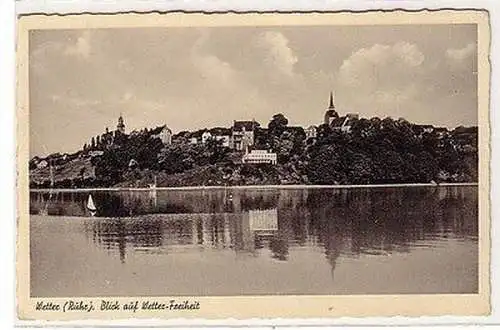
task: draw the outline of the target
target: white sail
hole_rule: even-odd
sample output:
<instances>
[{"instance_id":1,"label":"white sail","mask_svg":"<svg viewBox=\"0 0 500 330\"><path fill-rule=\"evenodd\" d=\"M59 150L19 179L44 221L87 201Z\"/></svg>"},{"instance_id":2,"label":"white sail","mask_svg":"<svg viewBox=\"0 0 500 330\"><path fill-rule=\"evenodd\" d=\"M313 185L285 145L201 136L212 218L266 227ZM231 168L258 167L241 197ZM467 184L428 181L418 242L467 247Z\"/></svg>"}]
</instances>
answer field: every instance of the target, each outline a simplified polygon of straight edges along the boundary
<instances>
[{"instance_id":1,"label":"white sail","mask_svg":"<svg viewBox=\"0 0 500 330\"><path fill-rule=\"evenodd\" d=\"M91 211L94 211L95 213L96 209L93 199L91 195L90 194L88 200L87 204L87 208Z\"/></svg>"}]
</instances>

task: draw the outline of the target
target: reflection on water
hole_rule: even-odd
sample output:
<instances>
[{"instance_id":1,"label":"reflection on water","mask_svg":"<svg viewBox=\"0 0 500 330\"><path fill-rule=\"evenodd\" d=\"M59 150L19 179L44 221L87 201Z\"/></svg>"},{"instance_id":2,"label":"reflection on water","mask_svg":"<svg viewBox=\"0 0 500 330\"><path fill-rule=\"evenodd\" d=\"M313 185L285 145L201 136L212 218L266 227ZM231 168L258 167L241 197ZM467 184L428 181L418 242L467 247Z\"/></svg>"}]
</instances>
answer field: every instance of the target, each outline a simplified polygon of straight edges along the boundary
<instances>
[{"instance_id":1,"label":"reflection on water","mask_svg":"<svg viewBox=\"0 0 500 330\"><path fill-rule=\"evenodd\" d=\"M244 255L259 261L259 268L266 258L281 263L291 263L294 255L310 259L320 266L326 261L329 269L329 283L335 280L335 270L341 260L355 260L364 256L386 261L393 254L411 255L419 249L439 249L452 240L477 250L478 220L477 187L451 187L419 188L406 188L347 189L249 190L227 189L213 190L130 192L91 192L99 213L96 218L90 218L85 206L89 193L76 192L62 193L31 193L30 214L43 216L32 219L32 230L37 229L31 239L40 239L36 233L56 239L57 233L48 230L42 219L61 226L82 226L74 235L85 236L91 245L107 252L108 257L119 260L126 274L128 262L137 263L141 255L151 255L157 258L176 256L176 270L182 272L182 256L194 254L208 258L229 257L225 251L231 251L235 256ZM436 254L436 258L448 258L446 249ZM263 267L269 272L277 271L275 265ZM466 265L476 265L477 260L462 261ZM231 265L227 263L227 268L219 271L231 273ZM273 294L273 287L268 287L264 292ZM257 289L249 289L246 293L255 293ZM397 272L398 265L393 265L393 271Z\"/></svg>"}]
</instances>

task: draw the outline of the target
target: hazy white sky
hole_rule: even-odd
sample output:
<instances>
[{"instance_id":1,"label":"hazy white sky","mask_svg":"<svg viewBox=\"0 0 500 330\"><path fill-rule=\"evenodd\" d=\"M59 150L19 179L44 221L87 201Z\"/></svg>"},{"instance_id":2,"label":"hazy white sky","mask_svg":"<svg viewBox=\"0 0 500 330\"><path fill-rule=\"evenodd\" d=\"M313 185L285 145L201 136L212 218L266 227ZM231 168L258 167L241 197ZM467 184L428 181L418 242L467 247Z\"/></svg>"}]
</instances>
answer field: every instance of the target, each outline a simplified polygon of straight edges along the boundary
<instances>
[{"instance_id":1,"label":"hazy white sky","mask_svg":"<svg viewBox=\"0 0 500 330\"><path fill-rule=\"evenodd\" d=\"M356 112L362 117L404 117L410 121L452 127L460 125L477 125L477 30L475 25L407 25L403 26L360 26L168 28L69 30L39 30L30 32L30 156L77 150L94 135L104 132L106 126L114 130L119 113L124 115L127 131L166 124L175 132L215 126L230 126L233 120L256 119L265 127L273 114L283 112L291 124L306 125L321 123L331 89L335 94L335 102L339 113Z\"/></svg>"}]
</instances>

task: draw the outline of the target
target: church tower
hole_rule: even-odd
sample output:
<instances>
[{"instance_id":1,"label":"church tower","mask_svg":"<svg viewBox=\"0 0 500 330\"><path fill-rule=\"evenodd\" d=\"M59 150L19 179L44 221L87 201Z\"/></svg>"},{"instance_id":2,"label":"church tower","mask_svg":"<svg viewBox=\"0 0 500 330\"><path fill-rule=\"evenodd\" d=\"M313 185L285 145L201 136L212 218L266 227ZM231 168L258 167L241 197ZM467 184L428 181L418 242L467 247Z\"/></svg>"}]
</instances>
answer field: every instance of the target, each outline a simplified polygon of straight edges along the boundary
<instances>
[{"instance_id":1,"label":"church tower","mask_svg":"<svg viewBox=\"0 0 500 330\"><path fill-rule=\"evenodd\" d=\"M326 110L324 117L324 124L329 125L331 124L334 119L339 118L339 116L337 112L336 111L334 103L333 94L334 93L330 92L329 106L328 107Z\"/></svg>"},{"instance_id":2,"label":"church tower","mask_svg":"<svg viewBox=\"0 0 500 330\"><path fill-rule=\"evenodd\" d=\"M120 115L118 119L117 130L118 131L123 134L125 133L125 126L124 121L122 115Z\"/></svg>"}]
</instances>

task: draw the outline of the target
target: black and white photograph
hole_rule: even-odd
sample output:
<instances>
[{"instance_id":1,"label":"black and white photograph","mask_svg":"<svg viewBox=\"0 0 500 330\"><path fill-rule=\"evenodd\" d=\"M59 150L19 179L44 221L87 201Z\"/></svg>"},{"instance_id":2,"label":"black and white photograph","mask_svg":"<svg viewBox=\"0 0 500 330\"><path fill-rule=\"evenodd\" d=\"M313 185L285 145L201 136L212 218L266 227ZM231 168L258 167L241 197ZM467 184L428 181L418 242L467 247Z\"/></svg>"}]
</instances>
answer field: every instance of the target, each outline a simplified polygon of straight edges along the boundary
<instances>
[{"instance_id":1,"label":"black and white photograph","mask_svg":"<svg viewBox=\"0 0 500 330\"><path fill-rule=\"evenodd\" d=\"M488 167L479 165L486 160L487 99L481 99L480 75L490 74L481 67L487 56L480 44L481 12L471 12L472 20L405 23L393 14L380 13L377 20L360 23L363 13L339 24L334 17L294 25L292 19L257 21L253 24L213 24L224 19L224 13L206 20L209 24L191 24L187 13L186 24L118 25L73 24L41 25L26 29L26 119L23 163L26 187L26 241L28 298L37 300L31 311L69 309L64 299L75 296L74 308L95 312L132 308L147 310L166 309L203 310L206 298L297 297L351 297L403 295L486 297L484 257L488 218L483 203ZM146 297L154 300L128 304L119 297ZM435 17L438 13L422 12L414 15Z\"/></svg>"}]
</instances>

